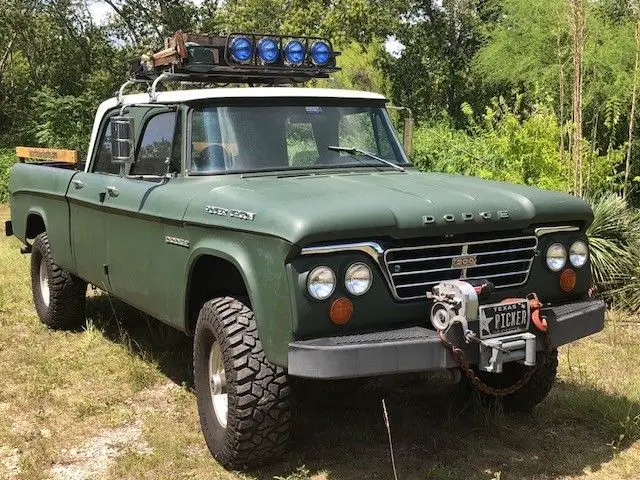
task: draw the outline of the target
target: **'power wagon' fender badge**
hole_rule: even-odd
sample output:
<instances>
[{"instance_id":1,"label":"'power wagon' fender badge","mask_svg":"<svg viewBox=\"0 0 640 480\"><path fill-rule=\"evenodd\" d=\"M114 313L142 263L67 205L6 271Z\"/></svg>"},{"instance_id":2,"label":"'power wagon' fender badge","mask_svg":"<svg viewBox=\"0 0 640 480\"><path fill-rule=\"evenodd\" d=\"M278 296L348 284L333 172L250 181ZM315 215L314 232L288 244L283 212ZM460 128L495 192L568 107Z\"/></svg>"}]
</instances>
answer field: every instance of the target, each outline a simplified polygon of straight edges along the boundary
<instances>
[{"instance_id":1,"label":"'power wagon' fender badge","mask_svg":"<svg viewBox=\"0 0 640 480\"><path fill-rule=\"evenodd\" d=\"M255 219L256 213L241 210L224 208L213 206L205 206L205 212L209 214L221 216L225 217L236 218L241 220L252 221Z\"/></svg>"}]
</instances>

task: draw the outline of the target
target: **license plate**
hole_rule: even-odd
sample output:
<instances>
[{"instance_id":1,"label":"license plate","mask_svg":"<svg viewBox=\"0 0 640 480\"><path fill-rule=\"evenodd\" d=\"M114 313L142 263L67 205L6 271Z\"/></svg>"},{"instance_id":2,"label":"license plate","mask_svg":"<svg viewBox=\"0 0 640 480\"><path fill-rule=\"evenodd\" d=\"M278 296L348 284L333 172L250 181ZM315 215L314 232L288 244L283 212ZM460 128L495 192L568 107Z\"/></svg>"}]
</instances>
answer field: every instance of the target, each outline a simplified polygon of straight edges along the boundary
<instances>
[{"instance_id":1,"label":"license plate","mask_svg":"<svg viewBox=\"0 0 640 480\"><path fill-rule=\"evenodd\" d=\"M502 303L480 306L479 313L479 329L481 338L487 338L525 331L529 329L530 315L529 302L524 299L521 301L505 304Z\"/></svg>"}]
</instances>

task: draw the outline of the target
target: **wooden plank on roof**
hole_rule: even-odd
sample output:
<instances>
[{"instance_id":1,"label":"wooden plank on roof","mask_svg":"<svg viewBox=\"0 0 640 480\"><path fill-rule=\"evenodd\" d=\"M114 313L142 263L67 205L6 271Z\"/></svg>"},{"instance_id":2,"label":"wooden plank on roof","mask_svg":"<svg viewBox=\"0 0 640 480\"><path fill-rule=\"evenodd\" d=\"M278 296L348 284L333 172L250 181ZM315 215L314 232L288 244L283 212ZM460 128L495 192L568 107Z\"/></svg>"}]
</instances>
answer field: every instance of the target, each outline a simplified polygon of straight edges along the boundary
<instances>
[{"instance_id":1,"label":"wooden plank on roof","mask_svg":"<svg viewBox=\"0 0 640 480\"><path fill-rule=\"evenodd\" d=\"M75 164L79 162L79 152L76 150L54 149L20 146L16 148L16 156L21 159L31 159L51 161Z\"/></svg>"}]
</instances>

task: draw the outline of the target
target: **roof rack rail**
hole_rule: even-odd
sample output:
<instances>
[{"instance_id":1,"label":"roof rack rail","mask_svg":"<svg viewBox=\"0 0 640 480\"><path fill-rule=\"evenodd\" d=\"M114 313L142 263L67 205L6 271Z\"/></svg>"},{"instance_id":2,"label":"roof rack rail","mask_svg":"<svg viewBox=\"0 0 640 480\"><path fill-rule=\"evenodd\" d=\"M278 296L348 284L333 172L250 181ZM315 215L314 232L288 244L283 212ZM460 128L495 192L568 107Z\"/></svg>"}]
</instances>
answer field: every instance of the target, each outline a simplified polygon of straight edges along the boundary
<instances>
[{"instance_id":1,"label":"roof rack rail","mask_svg":"<svg viewBox=\"0 0 640 480\"><path fill-rule=\"evenodd\" d=\"M336 66L336 58L340 53L334 51L330 41L321 38L237 33L224 36L186 34L179 31L166 40L164 49L151 55L146 55L130 62L130 81L120 89L120 98L125 88L135 83L152 83L150 91L153 100L156 95L156 87L162 81L170 81L213 84L244 83L252 85L273 85L301 83L318 78L329 78L330 74L339 70Z\"/></svg>"}]
</instances>

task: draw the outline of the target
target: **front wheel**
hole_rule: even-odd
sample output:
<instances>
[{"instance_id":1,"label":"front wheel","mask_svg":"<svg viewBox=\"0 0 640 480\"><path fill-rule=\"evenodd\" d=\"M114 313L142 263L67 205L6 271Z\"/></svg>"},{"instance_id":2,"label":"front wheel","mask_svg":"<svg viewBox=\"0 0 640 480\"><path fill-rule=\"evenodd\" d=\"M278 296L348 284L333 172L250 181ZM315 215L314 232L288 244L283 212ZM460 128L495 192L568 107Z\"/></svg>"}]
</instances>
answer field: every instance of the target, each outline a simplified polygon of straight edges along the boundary
<instances>
[{"instance_id":1,"label":"front wheel","mask_svg":"<svg viewBox=\"0 0 640 480\"><path fill-rule=\"evenodd\" d=\"M239 300L229 297L212 299L202 307L196 326L194 342L194 375L199 415L202 429L208 448L216 459L227 468L239 469L261 465L284 452L288 442L290 422L290 389L286 373L283 369L270 363L264 354L252 310Z\"/></svg>"},{"instance_id":2,"label":"front wheel","mask_svg":"<svg viewBox=\"0 0 640 480\"><path fill-rule=\"evenodd\" d=\"M31 258L31 273L33 298L36 310L42 323L53 329L70 329L80 327L85 320L86 291L87 285L84 281L58 266L53 259L48 238L46 232L37 236L33 244Z\"/></svg>"},{"instance_id":3,"label":"front wheel","mask_svg":"<svg viewBox=\"0 0 640 480\"><path fill-rule=\"evenodd\" d=\"M499 397L495 397L485 393L479 393L482 398L498 398L506 410L526 412L531 410L545 399L550 392L557 375L558 361L558 352L556 348L545 352L538 352L536 369L527 383L514 393ZM487 385L494 388L505 388L516 383L532 367L527 367L519 363L513 362L504 365L502 374L496 374L481 372L477 373L478 377ZM468 388L473 388L468 382Z\"/></svg>"}]
</instances>

